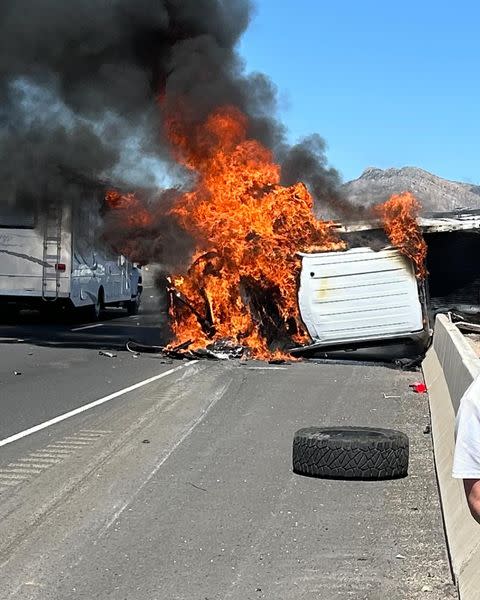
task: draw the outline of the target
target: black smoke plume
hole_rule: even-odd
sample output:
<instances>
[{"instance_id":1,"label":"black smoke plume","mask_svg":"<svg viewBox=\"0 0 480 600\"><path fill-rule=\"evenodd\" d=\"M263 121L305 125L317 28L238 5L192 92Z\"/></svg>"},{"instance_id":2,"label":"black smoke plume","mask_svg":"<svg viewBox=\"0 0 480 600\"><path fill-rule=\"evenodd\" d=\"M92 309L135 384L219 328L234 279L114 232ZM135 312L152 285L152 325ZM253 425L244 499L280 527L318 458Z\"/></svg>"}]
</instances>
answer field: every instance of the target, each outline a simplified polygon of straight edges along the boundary
<instances>
[{"instance_id":1,"label":"black smoke plume","mask_svg":"<svg viewBox=\"0 0 480 600\"><path fill-rule=\"evenodd\" d=\"M312 134L300 142L285 149L282 161L282 184L290 185L303 180L316 200L316 211L319 217L326 218L333 218L338 217L351 220L372 217L371 211L360 205L354 205L340 192L340 176L337 170L328 166L325 153L326 146L324 140L317 134Z\"/></svg>"},{"instance_id":2,"label":"black smoke plume","mask_svg":"<svg viewBox=\"0 0 480 600\"><path fill-rule=\"evenodd\" d=\"M172 172L174 162L163 129L159 98L167 108L174 108L179 99L187 105L192 123L202 121L216 107L228 104L236 106L250 117L250 134L274 150L278 158L284 161L285 178L289 183L304 177L319 201L337 196L338 176L327 167L321 139L316 137L290 149L286 145L284 127L272 117L276 111L276 89L263 74L247 74L236 45L250 21L252 10L250 0L4 0L0 1L0 205L5 202L37 202L46 199L82 199L81 179L108 180L127 188L143 187L160 188L166 172Z\"/></svg>"}]
</instances>

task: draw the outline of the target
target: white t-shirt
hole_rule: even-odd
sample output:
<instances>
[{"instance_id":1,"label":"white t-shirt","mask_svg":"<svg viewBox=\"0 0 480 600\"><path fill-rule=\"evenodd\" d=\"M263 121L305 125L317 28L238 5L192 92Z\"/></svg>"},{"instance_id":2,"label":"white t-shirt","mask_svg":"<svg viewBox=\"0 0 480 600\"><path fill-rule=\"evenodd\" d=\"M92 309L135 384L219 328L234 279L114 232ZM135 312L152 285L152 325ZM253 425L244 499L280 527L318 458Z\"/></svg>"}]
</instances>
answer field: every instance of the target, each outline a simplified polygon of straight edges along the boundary
<instances>
[{"instance_id":1,"label":"white t-shirt","mask_svg":"<svg viewBox=\"0 0 480 600\"><path fill-rule=\"evenodd\" d=\"M461 400L456 420L456 441L452 474L454 478L469 479L480 479L480 376L478 376L467 390Z\"/></svg>"}]
</instances>

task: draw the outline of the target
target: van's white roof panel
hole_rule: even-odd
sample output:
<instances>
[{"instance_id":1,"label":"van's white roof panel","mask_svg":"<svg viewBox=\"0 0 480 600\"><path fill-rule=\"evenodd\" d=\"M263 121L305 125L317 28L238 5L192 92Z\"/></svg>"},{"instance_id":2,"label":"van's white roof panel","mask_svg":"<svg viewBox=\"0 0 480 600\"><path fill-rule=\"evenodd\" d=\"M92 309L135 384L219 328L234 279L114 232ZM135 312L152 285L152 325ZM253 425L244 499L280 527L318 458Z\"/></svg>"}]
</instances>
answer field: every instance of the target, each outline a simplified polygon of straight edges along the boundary
<instances>
[{"instance_id":1,"label":"van's white roof panel","mask_svg":"<svg viewBox=\"0 0 480 600\"><path fill-rule=\"evenodd\" d=\"M392 247L375 253L371 248L356 248L342 252L333 252L309 254L302 254L302 266L299 293L299 301L301 316L313 341L329 344L333 343L369 340L395 336L401 337L423 329L423 317L417 282L411 262Z\"/></svg>"}]
</instances>

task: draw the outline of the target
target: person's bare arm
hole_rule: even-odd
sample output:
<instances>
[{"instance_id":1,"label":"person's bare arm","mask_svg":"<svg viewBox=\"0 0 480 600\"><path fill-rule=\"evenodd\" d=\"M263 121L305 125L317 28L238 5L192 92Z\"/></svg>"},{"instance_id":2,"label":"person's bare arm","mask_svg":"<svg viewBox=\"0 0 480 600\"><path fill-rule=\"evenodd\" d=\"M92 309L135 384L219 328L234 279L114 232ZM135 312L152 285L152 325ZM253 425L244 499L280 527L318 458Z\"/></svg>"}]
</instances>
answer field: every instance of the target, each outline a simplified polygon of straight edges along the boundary
<instances>
[{"instance_id":1,"label":"person's bare arm","mask_svg":"<svg viewBox=\"0 0 480 600\"><path fill-rule=\"evenodd\" d=\"M480 479L464 479L464 487L470 511L472 515L479 524L480 522Z\"/></svg>"}]
</instances>

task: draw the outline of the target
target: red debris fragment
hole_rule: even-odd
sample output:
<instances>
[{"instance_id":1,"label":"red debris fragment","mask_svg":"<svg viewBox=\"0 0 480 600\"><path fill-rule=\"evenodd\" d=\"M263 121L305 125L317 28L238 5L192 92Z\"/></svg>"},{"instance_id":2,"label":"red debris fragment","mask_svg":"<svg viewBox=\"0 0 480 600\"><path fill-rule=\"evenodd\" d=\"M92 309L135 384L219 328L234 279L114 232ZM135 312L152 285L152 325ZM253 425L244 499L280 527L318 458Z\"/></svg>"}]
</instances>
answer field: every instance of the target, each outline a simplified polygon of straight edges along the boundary
<instances>
[{"instance_id":1,"label":"red debris fragment","mask_svg":"<svg viewBox=\"0 0 480 600\"><path fill-rule=\"evenodd\" d=\"M411 384L410 383L409 387L412 388L415 393L426 393L427 391L427 387L425 383L421 382L415 382Z\"/></svg>"}]
</instances>

